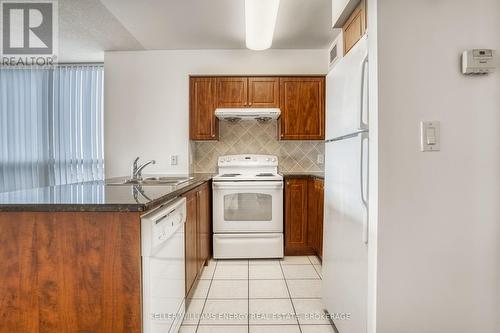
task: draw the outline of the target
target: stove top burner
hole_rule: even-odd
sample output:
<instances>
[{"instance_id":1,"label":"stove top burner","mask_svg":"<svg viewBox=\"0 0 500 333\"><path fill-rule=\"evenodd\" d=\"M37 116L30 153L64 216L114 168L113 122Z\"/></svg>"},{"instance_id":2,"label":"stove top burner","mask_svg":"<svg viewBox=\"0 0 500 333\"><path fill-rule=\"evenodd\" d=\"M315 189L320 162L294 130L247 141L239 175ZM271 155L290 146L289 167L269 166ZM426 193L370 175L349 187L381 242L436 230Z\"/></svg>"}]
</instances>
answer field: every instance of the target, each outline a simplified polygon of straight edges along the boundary
<instances>
[{"instance_id":1,"label":"stove top burner","mask_svg":"<svg viewBox=\"0 0 500 333\"><path fill-rule=\"evenodd\" d=\"M282 181L282 176L276 173L272 172L248 173L243 172L241 173L223 173L218 175L213 178L215 182L216 181L238 182L241 181L258 181L262 182L273 181Z\"/></svg>"}]
</instances>

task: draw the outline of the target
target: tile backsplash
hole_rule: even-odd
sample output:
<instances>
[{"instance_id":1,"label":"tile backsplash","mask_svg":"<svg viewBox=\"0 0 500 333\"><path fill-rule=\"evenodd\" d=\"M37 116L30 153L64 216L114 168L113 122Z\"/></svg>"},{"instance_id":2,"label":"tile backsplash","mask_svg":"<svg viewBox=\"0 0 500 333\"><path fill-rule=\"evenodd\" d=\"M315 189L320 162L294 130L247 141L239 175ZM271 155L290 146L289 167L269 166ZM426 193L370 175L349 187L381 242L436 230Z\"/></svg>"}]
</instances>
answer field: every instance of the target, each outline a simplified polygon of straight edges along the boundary
<instances>
[{"instance_id":1,"label":"tile backsplash","mask_svg":"<svg viewBox=\"0 0 500 333\"><path fill-rule=\"evenodd\" d=\"M242 121L235 123L224 121L219 122L220 130L219 141L198 141L191 144L191 148L193 153L193 168L195 172L204 172L213 173L217 172L217 158L224 155L245 154L264 154L277 155L279 159L279 172L320 172L324 171L324 162L318 163L318 154L324 158L324 143L320 141L281 141L277 140L277 121L272 121L265 123L259 123L256 121Z\"/></svg>"}]
</instances>

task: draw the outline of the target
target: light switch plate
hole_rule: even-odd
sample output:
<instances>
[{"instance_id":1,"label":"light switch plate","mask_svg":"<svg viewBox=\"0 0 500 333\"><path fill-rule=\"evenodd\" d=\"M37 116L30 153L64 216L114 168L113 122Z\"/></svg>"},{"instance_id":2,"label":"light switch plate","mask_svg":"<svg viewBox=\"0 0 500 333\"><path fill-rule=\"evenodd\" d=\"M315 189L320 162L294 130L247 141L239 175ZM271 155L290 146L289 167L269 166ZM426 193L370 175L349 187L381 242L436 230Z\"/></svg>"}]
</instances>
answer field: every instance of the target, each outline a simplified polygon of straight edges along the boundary
<instances>
[{"instance_id":1,"label":"light switch plate","mask_svg":"<svg viewBox=\"0 0 500 333\"><path fill-rule=\"evenodd\" d=\"M436 151L440 151L440 121L421 121L421 151L424 152Z\"/></svg>"}]
</instances>

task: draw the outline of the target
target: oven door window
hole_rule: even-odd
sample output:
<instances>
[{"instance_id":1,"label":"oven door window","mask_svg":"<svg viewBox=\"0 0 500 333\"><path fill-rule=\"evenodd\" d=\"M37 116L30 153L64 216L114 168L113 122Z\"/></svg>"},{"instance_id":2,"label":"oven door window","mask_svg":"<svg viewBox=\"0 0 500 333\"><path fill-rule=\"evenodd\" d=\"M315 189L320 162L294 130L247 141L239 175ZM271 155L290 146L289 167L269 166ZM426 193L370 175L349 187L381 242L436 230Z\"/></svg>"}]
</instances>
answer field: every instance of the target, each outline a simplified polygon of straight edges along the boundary
<instances>
[{"instance_id":1,"label":"oven door window","mask_svg":"<svg viewBox=\"0 0 500 333\"><path fill-rule=\"evenodd\" d=\"M234 193L232 194L228 194L224 196L224 221L272 221L272 196L268 194L254 193Z\"/></svg>"}]
</instances>

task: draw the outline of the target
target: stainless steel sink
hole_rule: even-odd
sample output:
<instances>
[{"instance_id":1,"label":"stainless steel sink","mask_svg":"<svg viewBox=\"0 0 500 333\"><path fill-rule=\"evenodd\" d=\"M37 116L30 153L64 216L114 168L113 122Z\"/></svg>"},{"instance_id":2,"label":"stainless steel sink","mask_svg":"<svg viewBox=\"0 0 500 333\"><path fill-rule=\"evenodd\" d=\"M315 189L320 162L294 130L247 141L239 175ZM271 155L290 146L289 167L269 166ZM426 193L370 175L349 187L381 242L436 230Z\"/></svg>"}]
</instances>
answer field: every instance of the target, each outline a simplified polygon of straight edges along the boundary
<instances>
[{"instance_id":1,"label":"stainless steel sink","mask_svg":"<svg viewBox=\"0 0 500 333\"><path fill-rule=\"evenodd\" d=\"M188 181L193 179L195 177L179 177L165 176L162 176L158 177L147 177L142 180L142 181L146 183L151 182L155 183L156 182L164 184L173 184L177 185Z\"/></svg>"},{"instance_id":2,"label":"stainless steel sink","mask_svg":"<svg viewBox=\"0 0 500 333\"><path fill-rule=\"evenodd\" d=\"M142 179L127 179L114 182L109 182L108 185L175 185L179 185L193 179L195 177L186 177L164 176L159 176L157 177L145 177Z\"/></svg>"}]
</instances>

